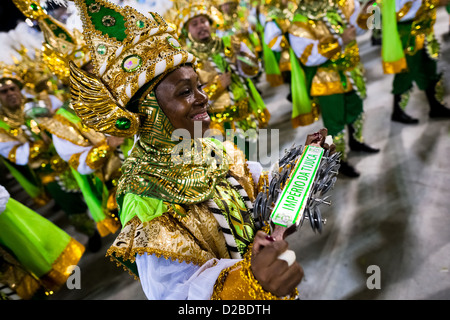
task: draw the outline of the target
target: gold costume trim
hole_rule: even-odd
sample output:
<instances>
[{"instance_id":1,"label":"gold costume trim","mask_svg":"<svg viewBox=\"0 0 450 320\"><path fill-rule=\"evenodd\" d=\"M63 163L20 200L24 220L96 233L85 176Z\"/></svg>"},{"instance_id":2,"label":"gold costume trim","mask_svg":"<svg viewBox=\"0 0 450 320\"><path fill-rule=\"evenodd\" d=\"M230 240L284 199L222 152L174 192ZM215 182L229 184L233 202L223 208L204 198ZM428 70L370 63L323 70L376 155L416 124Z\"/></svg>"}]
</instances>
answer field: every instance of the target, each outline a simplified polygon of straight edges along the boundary
<instances>
[{"instance_id":1,"label":"gold costume trim","mask_svg":"<svg viewBox=\"0 0 450 320\"><path fill-rule=\"evenodd\" d=\"M383 61L383 67L384 73L389 74L395 74L400 73L406 70L407 70L407 65L406 60L404 57L399 60L394 62L387 62Z\"/></svg>"},{"instance_id":2,"label":"gold costume trim","mask_svg":"<svg viewBox=\"0 0 450 320\"><path fill-rule=\"evenodd\" d=\"M56 179L56 175L55 173L52 173L48 174L44 174L39 176L39 177L41 181L42 185L44 185L44 186L55 181Z\"/></svg>"},{"instance_id":3,"label":"gold costume trim","mask_svg":"<svg viewBox=\"0 0 450 320\"><path fill-rule=\"evenodd\" d=\"M12 131L11 133L2 128L0 128L0 143L3 142L19 141L18 139L14 137ZM17 134L17 131L16 132Z\"/></svg>"},{"instance_id":4,"label":"gold costume trim","mask_svg":"<svg viewBox=\"0 0 450 320\"><path fill-rule=\"evenodd\" d=\"M8 160L12 162L13 163L17 162L16 161L16 153L17 149L22 145L18 144L14 146L13 146L8 155Z\"/></svg>"},{"instance_id":5,"label":"gold costume trim","mask_svg":"<svg viewBox=\"0 0 450 320\"><path fill-rule=\"evenodd\" d=\"M29 152L29 162L35 160L47 149L45 143L41 140L37 140L39 141L32 142L30 143Z\"/></svg>"},{"instance_id":6,"label":"gold costume trim","mask_svg":"<svg viewBox=\"0 0 450 320\"><path fill-rule=\"evenodd\" d=\"M251 244L243 259L230 267L222 270L214 286L213 293L210 300L294 300L298 295L298 290L296 289L289 295L285 297L278 297L271 293L265 290L255 278L251 270Z\"/></svg>"},{"instance_id":7,"label":"gold costume trim","mask_svg":"<svg viewBox=\"0 0 450 320\"><path fill-rule=\"evenodd\" d=\"M273 74L266 74L266 80L270 85L272 87L276 87L280 85L284 84L284 81L282 76L281 75Z\"/></svg>"},{"instance_id":8,"label":"gold costume trim","mask_svg":"<svg viewBox=\"0 0 450 320\"><path fill-rule=\"evenodd\" d=\"M327 82L324 81L320 83L314 81L311 87L311 95L314 96L319 96L337 94L349 92L353 89L352 85L349 80L347 83L348 85L347 89L344 89L341 81Z\"/></svg>"},{"instance_id":9,"label":"gold costume trim","mask_svg":"<svg viewBox=\"0 0 450 320\"><path fill-rule=\"evenodd\" d=\"M364 30L368 30L367 22L368 20L372 15L372 13L360 13L357 18L356 22L359 27Z\"/></svg>"},{"instance_id":10,"label":"gold costume trim","mask_svg":"<svg viewBox=\"0 0 450 320\"><path fill-rule=\"evenodd\" d=\"M82 153L76 153L71 156L68 162L69 166L70 166L76 170L78 170L78 167L80 163L80 157Z\"/></svg>"},{"instance_id":11,"label":"gold costume trim","mask_svg":"<svg viewBox=\"0 0 450 320\"><path fill-rule=\"evenodd\" d=\"M72 272L70 266L77 265L83 254L85 250L85 247L75 239L71 238L67 246L60 255L55 261L52 265L52 269L48 273L41 277L41 281L43 282L45 287L49 290L56 290L62 286L65 283Z\"/></svg>"},{"instance_id":12,"label":"gold costume trim","mask_svg":"<svg viewBox=\"0 0 450 320\"><path fill-rule=\"evenodd\" d=\"M215 103L209 110L212 121L220 123L226 121L238 121L246 118L250 114L249 107L249 98L245 98L238 101L233 105L230 105L218 107Z\"/></svg>"},{"instance_id":13,"label":"gold costume trim","mask_svg":"<svg viewBox=\"0 0 450 320\"><path fill-rule=\"evenodd\" d=\"M221 83L219 75L216 75L212 81L204 88L204 91L208 96L210 100L215 100L227 89Z\"/></svg>"},{"instance_id":14,"label":"gold costume trim","mask_svg":"<svg viewBox=\"0 0 450 320\"><path fill-rule=\"evenodd\" d=\"M309 44L305 49L302 54L300 58L300 62L301 61L303 65L306 65L314 47L314 44Z\"/></svg>"},{"instance_id":15,"label":"gold costume trim","mask_svg":"<svg viewBox=\"0 0 450 320\"><path fill-rule=\"evenodd\" d=\"M397 21L401 20L410 10L412 6L413 2L412 1L410 2L405 3L403 7L396 13L397 19Z\"/></svg>"},{"instance_id":16,"label":"gold costume trim","mask_svg":"<svg viewBox=\"0 0 450 320\"><path fill-rule=\"evenodd\" d=\"M33 274L27 271L16 259L16 258L2 248L0 246L0 255L3 261L2 266L2 271L0 274L0 283L7 285L11 290L15 291L18 296L24 300L28 300L32 298L37 291L41 286L39 279ZM1 299L1 293L0 295L0 301Z\"/></svg>"},{"instance_id":17,"label":"gold costume trim","mask_svg":"<svg viewBox=\"0 0 450 320\"><path fill-rule=\"evenodd\" d=\"M268 46L271 50L272 48L276 43L279 37L280 37L282 36L279 36L275 37L271 40L269 41Z\"/></svg>"},{"instance_id":18,"label":"gold costume trim","mask_svg":"<svg viewBox=\"0 0 450 320\"><path fill-rule=\"evenodd\" d=\"M171 207L168 212L148 222L141 222L138 217L134 217L124 226L111 247L107 251L106 255L112 259L117 258L121 258L126 261L135 262L135 258L137 254L141 255L146 253L151 254L155 254L158 258L162 257L180 262L193 263L197 265L201 265L213 258L230 258L228 253L223 235L219 230L219 226L213 215L205 204L187 205L187 211L185 216L181 216L174 212Z\"/></svg>"},{"instance_id":19,"label":"gold costume trim","mask_svg":"<svg viewBox=\"0 0 450 320\"><path fill-rule=\"evenodd\" d=\"M291 119L291 121L293 128L295 128L301 126L305 126L314 123L314 122L319 120L319 118L320 110L318 106L314 101L312 104L312 108L310 113L298 115L297 117Z\"/></svg>"},{"instance_id":20,"label":"gold costume trim","mask_svg":"<svg viewBox=\"0 0 450 320\"><path fill-rule=\"evenodd\" d=\"M120 224L117 217L108 217L104 219L103 220L96 223L97 229L101 237L104 237L111 233L112 234L116 233L119 228L120 228Z\"/></svg>"},{"instance_id":21,"label":"gold costume trim","mask_svg":"<svg viewBox=\"0 0 450 320\"><path fill-rule=\"evenodd\" d=\"M46 130L55 135L59 138L66 140L76 145L85 147L90 145L90 142L83 136L75 125L62 115L56 114L51 118L40 118L38 121L40 127Z\"/></svg>"},{"instance_id":22,"label":"gold costume trim","mask_svg":"<svg viewBox=\"0 0 450 320\"><path fill-rule=\"evenodd\" d=\"M86 159L86 165L90 168L94 170L97 170L103 167L104 163L106 162L112 151L111 147L110 146L106 144L102 144L102 145L94 147L88 152Z\"/></svg>"},{"instance_id":23,"label":"gold costume trim","mask_svg":"<svg viewBox=\"0 0 450 320\"><path fill-rule=\"evenodd\" d=\"M256 199L255 184L252 175L247 166L246 161L245 154L233 143L229 141L225 141L223 144L226 149L226 153L230 158L229 165L230 163L229 172L239 183L244 189L252 202Z\"/></svg>"},{"instance_id":24,"label":"gold costume trim","mask_svg":"<svg viewBox=\"0 0 450 320\"><path fill-rule=\"evenodd\" d=\"M257 186L256 187L256 194L260 193L260 192L264 191L264 187L269 185L269 179L268 174L269 176L269 171L263 171L260 176L258 182Z\"/></svg>"},{"instance_id":25,"label":"gold costume trim","mask_svg":"<svg viewBox=\"0 0 450 320\"><path fill-rule=\"evenodd\" d=\"M338 42L334 37L330 36L331 37L326 37L324 38L319 42L318 49L319 54L325 57L330 60L330 59L335 58L337 54L340 54L341 50L341 48Z\"/></svg>"},{"instance_id":26,"label":"gold costume trim","mask_svg":"<svg viewBox=\"0 0 450 320\"><path fill-rule=\"evenodd\" d=\"M312 22L308 23L297 21L295 21L289 28L288 32L294 36L301 38L305 38L313 40L316 40L317 38L314 31L312 27L312 23L315 23L310 20ZM322 28L321 31L325 32L325 29ZM326 28L326 30L329 35L329 32Z\"/></svg>"}]
</instances>

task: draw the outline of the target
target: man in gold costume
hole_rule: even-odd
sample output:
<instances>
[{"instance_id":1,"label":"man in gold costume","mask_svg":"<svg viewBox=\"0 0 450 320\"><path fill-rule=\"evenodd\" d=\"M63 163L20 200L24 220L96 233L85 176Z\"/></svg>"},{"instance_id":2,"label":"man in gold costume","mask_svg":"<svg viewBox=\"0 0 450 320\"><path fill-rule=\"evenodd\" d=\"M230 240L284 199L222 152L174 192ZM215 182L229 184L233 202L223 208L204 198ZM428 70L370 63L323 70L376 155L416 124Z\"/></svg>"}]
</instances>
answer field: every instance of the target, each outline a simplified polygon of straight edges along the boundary
<instances>
[{"instance_id":1,"label":"man in gold costume","mask_svg":"<svg viewBox=\"0 0 450 320\"><path fill-rule=\"evenodd\" d=\"M156 13L146 16L129 7L116 6L105 0L75 0L83 21L83 28L91 50L94 73L89 75L71 63L71 92L74 109L85 124L92 128L121 136L136 136L136 143L122 168L123 174L118 184L117 200L123 229L107 254L125 266L140 279L144 291L149 299L293 299L304 272L296 261L291 266L276 257L287 249L287 242L281 239L275 241L262 231L256 232L251 212L256 190L253 176L242 153L232 145L228 148L215 139L195 136L196 123L200 125L202 135L208 130L211 120L207 112L208 97L202 89L199 75L195 72L196 58L182 47L176 38L175 30ZM173 137L175 129L185 129L192 137L181 142ZM202 152L192 147L192 143L201 146Z\"/></svg>"},{"instance_id":2,"label":"man in gold costume","mask_svg":"<svg viewBox=\"0 0 450 320\"><path fill-rule=\"evenodd\" d=\"M301 93L296 93L299 87L304 88L303 92L309 95L319 106L324 124L333 137L337 150L342 153L342 159L340 172L350 177L356 177L360 175L349 163L347 157L347 140L351 150L374 153L379 151L364 143L363 134L364 115L363 110L363 100L366 94L363 74L363 68L360 61L359 50L356 38L357 33L365 31L358 25L364 25L360 15L360 5L358 1L348 0L337 1L325 0L316 1L306 0L301 0L288 31L289 43L304 72L298 72L301 82L291 83L298 88L293 91L293 103L302 98ZM312 102L304 101L306 109L309 110L307 104ZM346 137L346 128L348 128L348 141Z\"/></svg>"},{"instance_id":3,"label":"man in gold costume","mask_svg":"<svg viewBox=\"0 0 450 320\"><path fill-rule=\"evenodd\" d=\"M211 127L225 133L226 129L240 129L239 131L244 133L249 129L262 128L268 124L270 115L263 101L252 80L258 73L260 69L260 63L257 57L240 38L238 35L225 36L221 38L213 33L215 27L221 25L221 14L207 1L200 0L188 3L180 1L175 4L173 10L174 22L178 29L181 39L186 42L187 49L199 59L198 74L211 103L208 111L212 120Z\"/></svg>"}]
</instances>

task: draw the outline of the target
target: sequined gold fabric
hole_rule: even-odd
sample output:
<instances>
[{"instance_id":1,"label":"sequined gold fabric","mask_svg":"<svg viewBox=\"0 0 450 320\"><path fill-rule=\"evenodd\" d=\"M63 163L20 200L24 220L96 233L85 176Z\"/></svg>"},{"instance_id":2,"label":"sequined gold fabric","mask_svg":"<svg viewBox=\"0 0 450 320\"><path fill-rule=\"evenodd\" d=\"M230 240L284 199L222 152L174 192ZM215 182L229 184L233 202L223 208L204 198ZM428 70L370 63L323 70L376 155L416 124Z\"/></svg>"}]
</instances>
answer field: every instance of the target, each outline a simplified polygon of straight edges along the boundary
<instances>
[{"instance_id":1,"label":"sequined gold fabric","mask_svg":"<svg viewBox=\"0 0 450 320\"><path fill-rule=\"evenodd\" d=\"M352 90L351 82L347 75L344 75L344 82L339 73L339 71L343 72L350 71L356 67L360 61L359 50L357 43L347 45L343 53L341 47L333 35L326 23L322 20L315 20L310 18L307 22L299 21L294 21L289 28L289 33L295 36L319 41L318 50L320 54L328 59L328 63L318 69L311 85L311 96L329 95L348 92ZM348 20L353 13L355 4L351 1L337 1L334 5L338 6ZM312 45L306 48L300 60L305 65L312 51ZM303 119L302 122L307 122L313 119ZM310 4L304 6L306 9L312 2L311 0Z\"/></svg>"},{"instance_id":2,"label":"sequined gold fabric","mask_svg":"<svg viewBox=\"0 0 450 320\"><path fill-rule=\"evenodd\" d=\"M86 248L83 245L73 238L71 238L68 244L64 250L52 265L52 269L48 273L41 277L41 281L43 282L45 287L49 290L57 290L65 283L72 272L70 266L77 265L83 254Z\"/></svg>"},{"instance_id":3,"label":"sequined gold fabric","mask_svg":"<svg viewBox=\"0 0 450 320\"><path fill-rule=\"evenodd\" d=\"M16 161L16 155L17 149L21 146L19 145L15 145L15 147L14 145L10 151L9 150L8 156L8 160L13 163L17 162Z\"/></svg>"},{"instance_id":4,"label":"sequined gold fabric","mask_svg":"<svg viewBox=\"0 0 450 320\"><path fill-rule=\"evenodd\" d=\"M172 211L166 213L159 217L154 219L149 222L143 223L136 217L128 222L107 252L107 256L114 258L120 258L134 263L136 254L154 254L158 257L186 262L200 265L213 258L230 258L225 243L223 236L219 231L218 223L208 209L203 203L198 205L192 205L187 207L186 215L183 217Z\"/></svg>"},{"instance_id":5,"label":"sequined gold fabric","mask_svg":"<svg viewBox=\"0 0 450 320\"><path fill-rule=\"evenodd\" d=\"M115 234L120 227L120 223L117 218L114 214L110 217L108 217L96 223L97 229L101 237L104 237L110 234Z\"/></svg>"},{"instance_id":6,"label":"sequined gold fabric","mask_svg":"<svg viewBox=\"0 0 450 320\"><path fill-rule=\"evenodd\" d=\"M76 126L71 122L64 117L56 113L53 117L43 117L36 120L41 128L44 129L60 138L68 141L79 146L85 147L90 145L90 141L89 141L81 134Z\"/></svg>"},{"instance_id":7,"label":"sequined gold fabric","mask_svg":"<svg viewBox=\"0 0 450 320\"><path fill-rule=\"evenodd\" d=\"M109 157L112 152L113 151L111 147L105 143L98 146L94 146L88 153L86 157L86 165L90 168L94 170L97 170L103 167L103 166L107 161Z\"/></svg>"},{"instance_id":8,"label":"sequined gold fabric","mask_svg":"<svg viewBox=\"0 0 450 320\"><path fill-rule=\"evenodd\" d=\"M265 290L255 278L251 270L251 247L245 255L244 259L232 266L223 270L219 276L214 286L214 290L212 295L211 300L294 300L298 295L298 290L296 289L289 295L285 297L279 297Z\"/></svg>"},{"instance_id":9,"label":"sequined gold fabric","mask_svg":"<svg viewBox=\"0 0 450 320\"><path fill-rule=\"evenodd\" d=\"M77 170L80 163L80 161L81 153L76 153L71 156L68 162L69 166L70 166L76 170Z\"/></svg>"},{"instance_id":10,"label":"sequined gold fabric","mask_svg":"<svg viewBox=\"0 0 450 320\"><path fill-rule=\"evenodd\" d=\"M140 129L140 139L129 156L125 161L122 167L122 175L119 181L117 193L119 197L126 193L133 193L137 195L155 198L172 203L185 204L199 203L208 199L214 186L220 177L224 177L228 169L228 162L222 150L210 138L188 139L182 143L172 140L172 135L174 128L159 106L155 96L153 90L139 106L139 114L146 114L145 121L142 122Z\"/></svg>"}]
</instances>

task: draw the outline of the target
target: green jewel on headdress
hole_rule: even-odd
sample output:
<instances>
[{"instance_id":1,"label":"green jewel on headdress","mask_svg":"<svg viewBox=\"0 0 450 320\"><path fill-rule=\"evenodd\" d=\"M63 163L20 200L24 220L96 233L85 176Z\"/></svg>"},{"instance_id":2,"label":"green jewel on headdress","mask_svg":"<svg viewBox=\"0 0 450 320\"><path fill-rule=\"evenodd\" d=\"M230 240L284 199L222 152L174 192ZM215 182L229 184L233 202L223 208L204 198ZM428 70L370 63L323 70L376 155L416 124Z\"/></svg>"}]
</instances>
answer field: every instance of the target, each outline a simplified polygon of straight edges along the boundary
<instances>
[{"instance_id":1,"label":"green jewel on headdress","mask_svg":"<svg viewBox=\"0 0 450 320\"><path fill-rule=\"evenodd\" d=\"M90 50L95 77L84 73L72 66L71 81L72 105L85 124L95 130L119 136L130 136L135 134L139 126L139 118L126 109L127 105L138 91L154 79L173 70L184 63L196 63L193 55L182 49L175 36L175 32L159 14L155 13L145 16L129 6L121 7L104 0L75 0L83 23L83 32L85 40ZM92 83L106 96L100 96L87 85ZM118 107L121 111L120 117L116 111Z\"/></svg>"}]
</instances>

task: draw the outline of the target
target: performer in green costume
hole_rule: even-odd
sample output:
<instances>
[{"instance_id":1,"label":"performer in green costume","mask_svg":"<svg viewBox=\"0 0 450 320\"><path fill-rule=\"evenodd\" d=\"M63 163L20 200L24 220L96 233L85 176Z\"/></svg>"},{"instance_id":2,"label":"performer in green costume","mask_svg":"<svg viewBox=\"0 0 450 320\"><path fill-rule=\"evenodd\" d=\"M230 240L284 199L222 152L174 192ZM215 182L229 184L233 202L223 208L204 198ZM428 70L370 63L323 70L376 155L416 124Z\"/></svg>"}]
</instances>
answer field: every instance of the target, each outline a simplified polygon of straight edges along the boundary
<instances>
[{"instance_id":1,"label":"performer in green costume","mask_svg":"<svg viewBox=\"0 0 450 320\"><path fill-rule=\"evenodd\" d=\"M365 24L361 22L359 1L322 1L302 0L299 4L287 32L291 52L292 92L293 103L297 118L292 120L301 124L312 120L312 107L314 103L318 103L324 124L333 138L338 151L342 153L342 159L340 172L350 177L356 177L360 174L349 164L347 156L347 142L351 150L375 153L380 150L371 147L364 142L363 132L364 124L363 99L366 95L365 81L363 75L363 67L360 61L359 48L355 38L357 33L365 31L359 26Z\"/></svg>"},{"instance_id":2,"label":"performer in green costume","mask_svg":"<svg viewBox=\"0 0 450 320\"><path fill-rule=\"evenodd\" d=\"M45 290L47 294L51 294L58 290L66 281L84 253L84 246L64 231L37 213L12 198L3 186L0 186L0 245L6 248L30 274L30 279L25 279L19 283L11 283L6 278L2 280L10 286L24 299L30 299L37 291L40 286ZM14 278L14 272L9 275Z\"/></svg>"},{"instance_id":3,"label":"performer in green costume","mask_svg":"<svg viewBox=\"0 0 450 320\"><path fill-rule=\"evenodd\" d=\"M222 144L214 139L194 137L195 121L199 124L203 133L209 128L210 118L207 112L208 97L202 90L198 75L195 70L196 57L182 49L175 36L175 31L155 12L149 18L129 7L121 8L103 0L75 0L83 20L84 32L91 47L95 76L87 74L71 63L72 102L75 110L86 126L124 136L136 135L136 144L123 166L117 194L122 230L107 254L124 265L138 277L149 299L208 299L212 298L259 299L293 298L302 276L301 268L296 262L290 266L274 257L269 257L264 253L285 251L287 243L282 240L271 242L263 232L256 232L251 213L256 187L243 153L231 146L226 154ZM191 136L180 141L171 137L176 129L186 130ZM268 266L274 262L276 271L268 274ZM250 257L250 252L257 253L260 259Z\"/></svg>"},{"instance_id":4,"label":"performer in green costume","mask_svg":"<svg viewBox=\"0 0 450 320\"><path fill-rule=\"evenodd\" d=\"M429 107L429 118L450 118L450 110L443 105L443 78L437 69L437 63L439 56L439 45L433 30L436 19L436 11L438 6L447 3L447 1L431 0L385 0L381 2L382 8L382 52L384 73L395 74L392 91L394 98L392 121L408 124L418 123L418 119L409 116L404 110L407 105L414 82L419 89L425 92Z\"/></svg>"}]
</instances>

